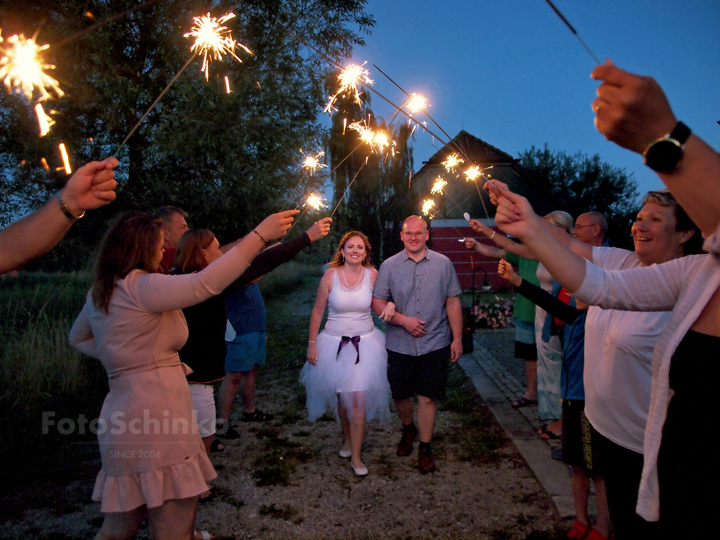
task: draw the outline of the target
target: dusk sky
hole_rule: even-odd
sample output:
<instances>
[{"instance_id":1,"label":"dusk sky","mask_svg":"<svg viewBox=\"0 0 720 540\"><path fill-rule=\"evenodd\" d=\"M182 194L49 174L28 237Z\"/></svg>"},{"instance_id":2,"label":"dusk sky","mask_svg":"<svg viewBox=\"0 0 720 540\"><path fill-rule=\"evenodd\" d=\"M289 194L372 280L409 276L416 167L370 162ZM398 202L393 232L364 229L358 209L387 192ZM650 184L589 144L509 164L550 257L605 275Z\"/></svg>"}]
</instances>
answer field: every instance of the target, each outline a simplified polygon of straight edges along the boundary
<instances>
[{"instance_id":1,"label":"dusk sky","mask_svg":"<svg viewBox=\"0 0 720 540\"><path fill-rule=\"evenodd\" d=\"M377 21L366 47L356 49L353 61L366 62L376 89L399 106L404 97L372 64L377 65L407 91L425 94L431 103L430 114L452 138L463 129L516 158L520 151L547 143L552 150L601 156L601 160L622 168L633 175L640 192L663 187L653 172L642 164L642 158L605 140L594 128L591 106L598 85L589 75L596 62L544 0L474 0L452 1L426 0L368 0L367 10ZM553 0L601 62L608 56L622 69L655 77L667 94L676 116L717 150L720 145L720 0ZM426 133L416 133L414 145L415 171L443 145ZM392 114L392 108L375 95L372 100L372 111L381 118Z\"/></svg>"}]
</instances>

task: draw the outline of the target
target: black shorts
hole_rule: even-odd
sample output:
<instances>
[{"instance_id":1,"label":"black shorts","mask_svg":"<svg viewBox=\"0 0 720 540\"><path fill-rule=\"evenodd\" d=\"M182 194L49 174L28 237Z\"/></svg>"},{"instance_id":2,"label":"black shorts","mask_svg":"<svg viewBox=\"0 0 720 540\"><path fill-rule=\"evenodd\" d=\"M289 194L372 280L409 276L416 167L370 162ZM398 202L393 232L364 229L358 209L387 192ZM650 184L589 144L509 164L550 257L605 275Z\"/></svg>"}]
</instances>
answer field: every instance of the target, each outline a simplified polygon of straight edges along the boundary
<instances>
[{"instance_id":1,"label":"black shorts","mask_svg":"<svg viewBox=\"0 0 720 540\"><path fill-rule=\"evenodd\" d=\"M519 359L527 361L537 361L537 347L535 343L531 344L515 341L514 344L514 356Z\"/></svg>"},{"instance_id":2,"label":"black shorts","mask_svg":"<svg viewBox=\"0 0 720 540\"><path fill-rule=\"evenodd\" d=\"M572 466L581 467L592 473L593 462L591 444L590 425L584 414L584 400L569 400L565 399L562 403L562 438L563 462L568 465ZM587 458L589 454L590 459Z\"/></svg>"},{"instance_id":3,"label":"black shorts","mask_svg":"<svg viewBox=\"0 0 720 540\"><path fill-rule=\"evenodd\" d=\"M412 356L399 353L388 350L388 364L387 371L393 400L405 400L417 395L436 400L445 398L448 368L450 361L450 345L441 349L419 356Z\"/></svg>"}]
</instances>

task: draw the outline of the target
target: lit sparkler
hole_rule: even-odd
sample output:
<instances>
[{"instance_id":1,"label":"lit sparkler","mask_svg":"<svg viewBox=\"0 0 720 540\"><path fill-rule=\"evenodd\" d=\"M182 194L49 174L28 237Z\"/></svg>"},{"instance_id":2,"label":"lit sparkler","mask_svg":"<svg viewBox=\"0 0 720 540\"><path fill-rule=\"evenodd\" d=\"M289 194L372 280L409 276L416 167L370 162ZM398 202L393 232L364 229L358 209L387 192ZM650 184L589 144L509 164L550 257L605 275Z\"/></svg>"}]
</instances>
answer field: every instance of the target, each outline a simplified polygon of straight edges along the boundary
<instances>
[{"instance_id":1,"label":"lit sparkler","mask_svg":"<svg viewBox=\"0 0 720 540\"><path fill-rule=\"evenodd\" d=\"M358 84L372 85L373 81L369 77L369 71L363 67L366 62L361 65L351 64L341 70L338 76L338 80L340 84L340 88L335 94L331 96L323 112L328 112L334 110L334 104L340 94L345 93L352 97L357 104L361 106L360 94L358 88Z\"/></svg>"},{"instance_id":2,"label":"lit sparkler","mask_svg":"<svg viewBox=\"0 0 720 540\"><path fill-rule=\"evenodd\" d=\"M472 166L465 171L466 181L474 181L478 179L482 174L482 170L477 166Z\"/></svg>"},{"instance_id":3,"label":"lit sparkler","mask_svg":"<svg viewBox=\"0 0 720 540\"><path fill-rule=\"evenodd\" d=\"M374 131L367 126L365 120L362 121L356 121L350 124L348 128L358 132L360 136L361 141L367 144L375 151L382 151L389 147L394 156L396 146L395 142L390 140L385 132L380 130Z\"/></svg>"},{"instance_id":4,"label":"lit sparkler","mask_svg":"<svg viewBox=\"0 0 720 540\"><path fill-rule=\"evenodd\" d=\"M438 177L432 187L430 193L434 195L442 195L444 189L447 184L447 183L442 177Z\"/></svg>"},{"instance_id":5,"label":"lit sparkler","mask_svg":"<svg viewBox=\"0 0 720 540\"><path fill-rule=\"evenodd\" d=\"M327 208L329 206L323 202L326 200L313 193L308 196L306 201L306 205L311 208L317 211L323 208Z\"/></svg>"},{"instance_id":6,"label":"lit sparkler","mask_svg":"<svg viewBox=\"0 0 720 540\"><path fill-rule=\"evenodd\" d=\"M55 69L55 65L44 63L39 54L50 46L46 45L38 46L33 38L27 39L21 34L9 37L4 42L0 35L0 76L9 92L15 91L24 95L28 101L32 101L34 89L39 92L41 101L49 97L48 89L52 90L58 97L63 95L57 80L47 74L44 70Z\"/></svg>"},{"instance_id":7,"label":"lit sparkler","mask_svg":"<svg viewBox=\"0 0 720 540\"><path fill-rule=\"evenodd\" d=\"M195 53L204 55L201 69L205 74L207 81L209 65L213 58L220 61L225 54L229 54L238 61L243 62L234 52L237 45L253 56L255 55L246 46L235 41L232 37L228 28L222 25L228 20L235 17L235 13L229 13L219 18L211 17L209 13L205 16L193 18L195 24L188 33L184 34L185 37L193 37L197 39L190 50Z\"/></svg>"},{"instance_id":8,"label":"lit sparkler","mask_svg":"<svg viewBox=\"0 0 720 540\"><path fill-rule=\"evenodd\" d=\"M315 155L305 155L305 158L303 162L303 168L309 170L312 175L318 168L325 168L328 166L320 162L320 159L325 155L324 151L320 151Z\"/></svg>"},{"instance_id":9,"label":"lit sparkler","mask_svg":"<svg viewBox=\"0 0 720 540\"><path fill-rule=\"evenodd\" d=\"M457 167L465 161L456 153L452 153L442 164L448 172L454 172Z\"/></svg>"},{"instance_id":10,"label":"lit sparkler","mask_svg":"<svg viewBox=\"0 0 720 540\"><path fill-rule=\"evenodd\" d=\"M407 105L407 108L413 113L417 113L423 111L428 105L427 100L424 96L414 93L412 93L409 98Z\"/></svg>"},{"instance_id":11,"label":"lit sparkler","mask_svg":"<svg viewBox=\"0 0 720 540\"><path fill-rule=\"evenodd\" d=\"M422 214L428 216L431 220L435 213L431 214L431 210L435 207L435 201L431 199L425 199L427 200L423 201L422 208Z\"/></svg>"}]
</instances>

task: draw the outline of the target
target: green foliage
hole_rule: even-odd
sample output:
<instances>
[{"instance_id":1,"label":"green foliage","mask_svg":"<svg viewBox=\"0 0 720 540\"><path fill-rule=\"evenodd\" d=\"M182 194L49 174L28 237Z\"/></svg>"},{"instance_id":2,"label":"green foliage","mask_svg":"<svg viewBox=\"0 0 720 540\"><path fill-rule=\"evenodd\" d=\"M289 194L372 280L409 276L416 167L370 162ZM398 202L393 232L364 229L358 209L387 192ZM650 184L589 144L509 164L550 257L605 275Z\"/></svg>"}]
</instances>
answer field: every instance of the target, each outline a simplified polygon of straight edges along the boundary
<instances>
[{"instance_id":1,"label":"green foliage","mask_svg":"<svg viewBox=\"0 0 720 540\"><path fill-rule=\"evenodd\" d=\"M603 213L607 219L609 225L608 238L613 246L631 248L632 244L629 233L638 205L637 183L624 170L600 161L599 154L591 157L578 153L571 155L561 151L551 151L546 143L542 149L533 146L519 155L522 166L541 181L547 183L552 196L558 204L558 209L567 211L576 218L579 214L593 210Z\"/></svg>"},{"instance_id":2,"label":"green foliage","mask_svg":"<svg viewBox=\"0 0 720 540\"><path fill-rule=\"evenodd\" d=\"M40 27L39 42L52 44L45 54L67 95L47 104L58 112L50 135L37 137L34 113L24 98L3 93L0 99L0 119L5 127L0 136L0 219L13 219L19 211L33 207L64 183L63 175L46 173L39 161L44 155L52 168L58 164L57 143L62 140L69 147L74 165L116 153L120 159L118 199L110 207L89 214L50 257L36 263L36 268L84 268L110 216L127 209L153 210L164 204L176 204L189 212L191 225L210 228L223 240L235 239L268 214L296 203L288 197L302 180L300 149L319 150L327 134L320 121L328 62L319 53L335 59L349 56L375 22L364 12L365 0L248 0L239 4L221 1L173 0L150 2L105 26L80 34L94 24L139 6L136 0L99 1L90 6L83 0L19 2L0 0L4 36L22 32L29 37ZM233 10L237 16L226 23L234 38L251 48L255 57L238 50L242 63L228 57L212 62L209 82L199 68L202 58L193 60L120 151L117 147L189 58L192 41L182 36L192 27L192 17L209 12L216 17ZM224 76L228 76L233 92L225 93Z\"/></svg>"},{"instance_id":3,"label":"green foliage","mask_svg":"<svg viewBox=\"0 0 720 540\"><path fill-rule=\"evenodd\" d=\"M370 108L370 97L363 92L360 105L342 94L336 103L337 111L334 115L328 148L334 175L334 195L333 208L340 202L335 220L335 227L337 231L359 230L366 234L373 249L373 263L378 266L384 259L400 250L399 233L402 221L413 212L415 196L410 189L409 180L413 166L412 150L409 144L412 136L412 127L406 123L396 126L375 117ZM367 143L362 141L358 132L345 128L355 121L361 121L373 131L383 130L395 144L394 149L386 149L380 152L371 149ZM333 95L338 89L331 87Z\"/></svg>"}]
</instances>

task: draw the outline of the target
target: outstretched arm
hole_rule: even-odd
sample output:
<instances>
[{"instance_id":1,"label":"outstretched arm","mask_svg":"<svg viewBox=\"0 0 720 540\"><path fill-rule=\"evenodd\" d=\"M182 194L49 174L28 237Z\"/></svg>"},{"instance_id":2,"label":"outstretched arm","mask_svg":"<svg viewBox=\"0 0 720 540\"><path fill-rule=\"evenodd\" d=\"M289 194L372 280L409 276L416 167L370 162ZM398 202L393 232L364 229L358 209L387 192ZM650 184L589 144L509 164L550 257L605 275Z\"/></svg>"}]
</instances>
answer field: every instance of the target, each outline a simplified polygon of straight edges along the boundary
<instances>
[{"instance_id":1,"label":"outstretched arm","mask_svg":"<svg viewBox=\"0 0 720 540\"><path fill-rule=\"evenodd\" d=\"M87 211L107 204L115 198L114 168L119 164L116 158L108 158L99 162L90 162L76 170L58 196L51 199L40 209L12 224L0 232L0 274L18 268L24 264L44 254L57 244L73 223Z\"/></svg>"},{"instance_id":2,"label":"outstretched arm","mask_svg":"<svg viewBox=\"0 0 720 540\"><path fill-rule=\"evenodd\" d=\"M498 209L496 215L496 221L502 230L523 240L558 282L562 285L571 293L575 292L582 284L585 274L586 263L584 259L574 253L556 239L553 233L542 225L546 221L535 214L531 206L525 198L514 193L505 188L500 188L489 182L485 185L493 192L498 201Z\"/></svg>"},{"instance_id":3,"label":"outstretched arm","mask_svg":"<svg viewBox=\"0 0 720 540\"><path fill-rule=\"evenodd\" d=\"M525 245L517 243L506 236L502 234L497 234L496 231L484 224L478 220L469 220L472 229L485 235L499 246L499 248L482 244L476 242L475 248L486 256L499 259L505 256L504 250L530 260L536 260L533 253ZM466 247L474 247L468 245L467 241L473 239L466 239Z\"/></svg>"},{"instance_id":4,"label":"outstretched arm","mask_svg":"<svg viewBox=\"0 0 720 540\"><path fill-rule=\"evenodd\" d=\"M653 141L670 133L677 124L677 120L662 89L653 78L636 75L618 68L609 60L603 65L597 66L591 74L593 78L602 82L596 91L598 96L593 102L593 109L596 113L595 126L606 138L627 149L642 154ZM684 157L674 170L657 174L706 237L715 232L720 221L720 155L696 135L691 135L684 146Z\"/></svg>"}]
</instances>

